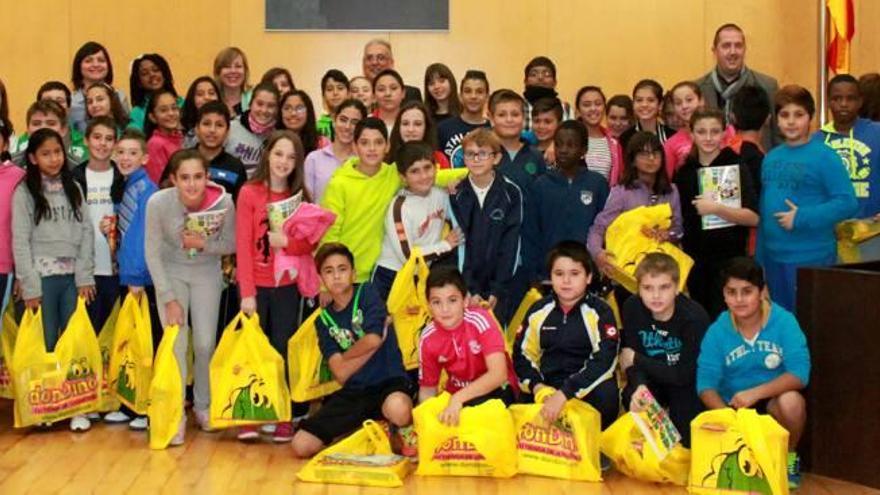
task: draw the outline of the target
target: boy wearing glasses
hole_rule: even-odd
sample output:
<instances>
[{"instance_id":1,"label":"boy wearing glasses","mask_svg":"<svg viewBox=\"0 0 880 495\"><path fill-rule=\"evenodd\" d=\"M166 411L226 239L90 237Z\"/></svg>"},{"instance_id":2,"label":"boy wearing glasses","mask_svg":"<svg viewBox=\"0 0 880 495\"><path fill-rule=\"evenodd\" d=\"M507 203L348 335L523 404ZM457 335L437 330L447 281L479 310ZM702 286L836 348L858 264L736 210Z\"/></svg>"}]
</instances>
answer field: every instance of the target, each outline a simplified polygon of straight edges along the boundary
<instances>
[{"instance_id":1,"label":"boy wearing glasses","mask_svg":"<svg viewBox=\"0 0 880 495\"><path fill-rule=\"evenodd\" d=\"M501 162L502 143L491 129L479 128L469 132L462 141L463 156L469 175L459 186L456 194L450 197L454 219L464 236L465 242L459 248L458 264L466 283L471 304L479 304L493 310L499 321L504 325L512 314L511 307L518 303L510 298L509 287L515 273L520 252L520 230L523 218L523 198L521 190L513 181L495 172L495 167Z\"/></svg>"}]
</instances>

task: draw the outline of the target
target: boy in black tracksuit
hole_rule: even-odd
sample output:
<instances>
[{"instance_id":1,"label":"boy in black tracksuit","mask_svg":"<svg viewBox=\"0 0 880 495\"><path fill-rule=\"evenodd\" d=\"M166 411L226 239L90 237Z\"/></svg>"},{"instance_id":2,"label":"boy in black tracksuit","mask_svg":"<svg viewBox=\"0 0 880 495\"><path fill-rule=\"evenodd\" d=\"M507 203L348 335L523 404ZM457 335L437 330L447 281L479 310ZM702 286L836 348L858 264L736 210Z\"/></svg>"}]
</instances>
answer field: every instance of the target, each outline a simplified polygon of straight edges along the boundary
<instances>
[{"instance_id":1,"label":"boy in black tracksuit","mask_svg":"<svg viewBox=\"0 0 880 495\"><path fill-rule=\"evenodd\" d=\"M690 423L703 408L695 387L697 359L702 339L710 322L706 311L696 302L677 292L678 282L678 267L673 258L661 253L653 253L646 256L637 268L636 275L639 286L639 297L630 297L622 307L623 341L621 353L621 366L627 377L627 384L622 393L623 406L631 410L639 407L633 404L632 398L638 388L646 387L662 406L668 408L670 418L682 436L682 445L690 447Z\"/></svg>"},{"instance_id":2,"label":"boy in black tracksuit","mask_svg":"<svg viewBox=\"0 0 880 495\"><path fill-rule=\"evenodd\" d=\"M478 300L486 301L502 324L507 322L517 301L510 300L509 286L517 268L520 252L520 230L523 218L523 201L522 192L516 184L494 170L501 158L501 147L497 137L489 129L479 128L469 133L463 140L465 162L470 172L469 177L460 184L455 195L450 197L453 220L464 234L465 242L459 248L458 263L467 285L470 296Z\"/></svg>"},{"instance_id":3,"label":"boy in black tracksuit","mask_svg":"<svg viewBox=\"0 0 880 495\"><path fill-rule=\"evenodd\" d=\"M615 374L619 341L619 335L612 310L604 301L586 292L591 277L590 260L584 245L573 241L566 241L551 249L549 265L554 292L536 303L529 309L518 335L513 352L514 367L522 391L533 395L543 386L553 387L556 391L553 395L562 394L559 401L575 398L586 402L600 412L602 429L609 427L619 415L618 389ZM577 289L569 289L572 285L553 274L557 263L561 263L559 268L564 272L575 266L575 270L581 270L581 282ZM544 401L545 406L554 400L552 396Z\"/></svg>"}]
</instances>

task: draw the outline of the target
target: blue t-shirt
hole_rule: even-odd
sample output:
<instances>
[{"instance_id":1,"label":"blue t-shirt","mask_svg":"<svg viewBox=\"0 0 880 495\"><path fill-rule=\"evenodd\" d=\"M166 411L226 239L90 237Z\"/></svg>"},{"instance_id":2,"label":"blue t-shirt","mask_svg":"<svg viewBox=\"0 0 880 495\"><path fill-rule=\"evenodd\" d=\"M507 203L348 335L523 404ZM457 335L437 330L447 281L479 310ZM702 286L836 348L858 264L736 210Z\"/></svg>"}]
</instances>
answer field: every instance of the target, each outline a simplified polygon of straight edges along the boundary
<instances>
[{"instance_id":1,"label":"blue t-shirt","mask_svg":"<svg viewBox=\"0 0 880 495\"><path fill-rule=\"evenodd\" d=\"M464 157L461 142L466 134L475 129L482 127L489 127L490 125L488 120L481 124L471 124L464 121L460 116L445 119L438 127L438 138L439 148L447 157L452 168L465 168Z\"/></svg>"},{"instance_id":2,"label":"blue t-shirt","mask_svg":"<svg viewBox=\"0 0 880 495\"><path fill-rule=\"evenodd\" d=\"M357 332L352 330L353 305L358 298L358 307L353 310L360 322L359 326L364 335L371 333L382 337L387 312L384 304L371 284L355 284L353 298L343 310L335 311L331 303L323 310L330 318L317 318L316 326L320 349L325 359L329 360L332 355L344 352L359 339ZM381 384L389 379L406 376L399 347L393 327L389 325L386 338L381 346L363 366L346 381L344 389L360 389ZM342 335L336 338L330 333L334 320L339 330L334 333ZM344 346L339 340L347 340L349 345ZM360 289L360 297L357 296Z\"/></svg>"},{"instance_id":3,"label":"blue t-shirt","mask_svg":"<svg viewBox=\"0 0 880 495\"><path fill-rule=\"evenodd\" d=\"M835 131L832 123L825 126L818 133L826 145L838 154L846 169L853 186L855 194L859 204L859 209L855 217L860 218L866 218L871 217L880 212L880 124L860 117L848 134L841 134Z\"/></svg>"},{"instance_id":4,"label":"blue t-shirt","mask_svg":"<svg viewBox=\"0 0 880 495\"><path fill-rule=\"evenodd\" d=\"M794 315L773 302L767 322L751 342L744 339L734 325L729 311L723 312L709 328L702 342L697 364L697 394L713 388L727 404L736 393L770 382L786 372L793 374L806 386L809 381L811 365L806 339Z\"/></svg>"},{"instance_id":5,"label":"blue t-shirt","mask_svg":"<svg viewBox=\"0 0 880 495\"><path fill-rule=\"evenodd\" d=\"M835 224L854 216L858 207L849 175L837 155L825 144L820 136L813 136L808 143L795 146L783 144L772 149L765 157L761 171L763 185L760 198L760 221L758 235L758 257L763 260L772 260L783 263L800 263L832 258L836 252ZM789 231L781 228L774 214L791 210L785 200L793 202L797 207L793 230Z\"/></svg>"}]
</instances>

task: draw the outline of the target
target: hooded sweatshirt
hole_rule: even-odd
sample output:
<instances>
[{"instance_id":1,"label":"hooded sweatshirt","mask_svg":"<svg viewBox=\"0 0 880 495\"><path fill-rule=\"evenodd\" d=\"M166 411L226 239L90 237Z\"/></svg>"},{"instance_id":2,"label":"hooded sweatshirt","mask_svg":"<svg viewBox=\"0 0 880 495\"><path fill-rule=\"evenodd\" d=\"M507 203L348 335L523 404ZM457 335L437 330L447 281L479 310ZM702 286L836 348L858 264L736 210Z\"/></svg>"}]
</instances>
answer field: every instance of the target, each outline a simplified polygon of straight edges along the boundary
<instances>
[{"instance_id":1,"label":"hooded sweatshirt","mask_svg":"<svg viewBox=\"0 0 880 495\"><path fill-rule=\"evenodd\" d=\"M21 282L24 299L33 299L42 296L41 276L35 262L35 258L75 258L74 267L75 282L77 287L94 285L94 242L93 229L84 195L81 190L80 218L77 220L73 207L62 189L56 190L47 190L45 178L43 184L44 193L49 207L48 215L43 217L38 224L34 222L35 202L25 182L20 183L13 196L13 217L12 222L13 252L17 277Z\"/></svg>"},{"instance_id":2,"label":"hooded sweatshirt","mask_svg":"<svg viewBox=\"0 0 880 495\"><path fill-rule=\"evenodd\" d=\"M0 203L0 273L5 274L11 273L13 269L12 222L12 200L14 191L25 175L25 171L10 161L0 163L0 198L4 198Z\"/></svg>"},{"instance_id":3,"label":"hooded sweatshirt","mask_svg":"<svg viewBox=\"0 0 880 495\"><path fill-rule=\"evenodd\" d=\"M155 289L159 303L163 304L176 299L170 281L172 277L183 280L190 280L197 276L216 271L217 282L220 283L220 264L221 256L235 252L235 209L231 197L217 184L209 182L206 190L204 202L197 211L225 211L222 225L217 233L207 237L204 250L192 253L181 246L181 234L184 229L187 214L192 213L181 203L176 186L161 190L152 195L147 203L146 229L145 240L146 261Z\"/></svg>"},{"instance_id":4,"label":"hooded sweatshirt","mask_svg":"<svg viewBox=\"0 0 880 495\"><path fill-rule=\"evenodd\" d=\"M242 161L247 173L248 179L252 177L260 161L263 150L263 145L267 138L269 133L263 134L257 134L251 130L249 123L249 111L244 113L238 118L232 121L224 150Z\"/></svg>"},{"instance_id":5,"label":"hooded sweatshirt","mask_svg":"<svg viewBox=\"0 0 880 495\"><path fill-rule=\"evenodd\" d=\"M322 243L339 242L347 246L354 255L358 283L368 280L380 254L384 233L384 222L389 203L396 195L402 184L396 167L385 163L381 164L378 172L372 176L368 176L357 169L359 158L352 156L334 174L328 184L320 205L337 215L336 220L322 239ZM442 185L454 179L464 177L467 173L466 169L438 171L437 184Z\"/></svg>"}]
</instances>

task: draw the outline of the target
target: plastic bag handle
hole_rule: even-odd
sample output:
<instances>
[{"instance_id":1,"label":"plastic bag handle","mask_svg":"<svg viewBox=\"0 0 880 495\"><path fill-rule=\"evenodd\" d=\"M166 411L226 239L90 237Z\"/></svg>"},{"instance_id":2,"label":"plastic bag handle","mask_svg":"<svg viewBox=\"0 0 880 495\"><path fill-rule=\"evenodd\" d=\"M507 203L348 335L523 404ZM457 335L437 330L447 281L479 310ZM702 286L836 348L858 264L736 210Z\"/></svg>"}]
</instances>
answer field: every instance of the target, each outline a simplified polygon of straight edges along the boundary
<instances>
[{"instance_id":1,"label":"plastic bag handle","mask_svg":"<svg viewBox=\"0 0 880 495\"><path fill-rule=\"evenodd\" d=\"M363 429L372 443L375 449L377 454L384 454L391 453L390 446L390 441L383 427L373 420L366 420L363 424Z\"/></svg>"}]
</instances>

